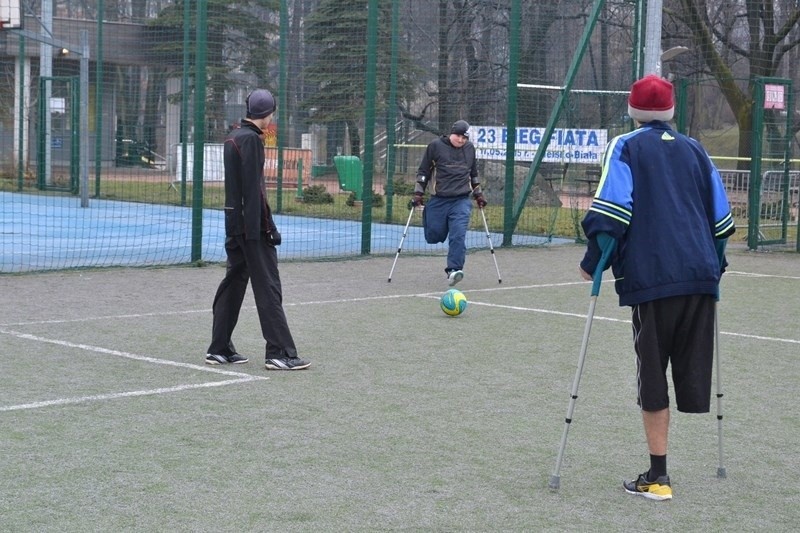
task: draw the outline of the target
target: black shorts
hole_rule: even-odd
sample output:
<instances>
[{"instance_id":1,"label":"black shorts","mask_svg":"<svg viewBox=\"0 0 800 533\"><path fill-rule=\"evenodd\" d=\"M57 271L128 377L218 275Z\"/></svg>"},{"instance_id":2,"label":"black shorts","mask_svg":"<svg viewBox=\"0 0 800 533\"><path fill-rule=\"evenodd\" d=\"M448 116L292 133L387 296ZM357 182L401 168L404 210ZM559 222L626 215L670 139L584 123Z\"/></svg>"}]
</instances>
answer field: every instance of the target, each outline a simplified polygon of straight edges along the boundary
<instances>
[{"instance_id":1,"label":"black shorts","mask_svg":"<svg viewBox=\"0 0 800 533\"><path fill-rule=\"evenodd\" d=\"M644 411L658 411L669 407L667 368L671 366L677 411L692 413L708 413L710 408L714 341L715 297L711 295L690 295L661 299L632 306L632 325L637 367L637 402Z\"/></svg>"}]
</instances>

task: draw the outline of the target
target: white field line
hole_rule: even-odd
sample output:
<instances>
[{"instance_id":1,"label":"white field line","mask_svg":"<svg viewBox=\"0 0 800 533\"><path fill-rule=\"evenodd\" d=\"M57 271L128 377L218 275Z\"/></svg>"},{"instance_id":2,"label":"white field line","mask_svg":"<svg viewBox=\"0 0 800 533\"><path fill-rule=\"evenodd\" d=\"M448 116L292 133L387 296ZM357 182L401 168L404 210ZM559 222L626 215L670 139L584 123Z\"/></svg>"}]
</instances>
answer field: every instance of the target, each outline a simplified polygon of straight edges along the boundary
<instances>
[{"instance_id":1,"label":"white field line","mask_svg":"<svg viewBox=\"0 0 800 533\"><path fill-rule=\"evenodd\" d=\"M763 278L773 278L795 280L800 280L800 276L777 275L769 274L750 273L746 272L734 271L727 271L723 276L731 275L744 277Z\"/></svg>"},{"instance_id":2,"label":"white field line","mask_svg":"<svg viewBox=\"0 0 800 533\"><path fill-rule=\"evenodd\" d=\"M477 302L470 300L469 305L490 307L547 314L580 318L586 319L588 315L584 314L563 312L534 308ZM720 335L724 335L743 338L791 344L800 344L800 339L792 339L771 337L733 332L719 331ZM630 324L630 320L594 315L593 321L604 321Z\"/></svg>"},{"instance_id":3,"label":"white field line","mask_svg":"<svg viewBox=\"0 0 800 533\"><path fill-rule=\"evenodd\" d=\"M5 331L3 327L16 326L84 322L132 318L141 318L205 313L210 313L209 309L196 310L172 311L133 314L109 315L102 316L67 319L32 321L0 324L0 333L6 333L37 341L36 336L15 332ZM390 299L411 298L423 297L430 298L440 298L440 292L430 293L418 293L349 298L329 300L319 300L302 302L284 303L286 307L349 303ZM590 285L587 281L508 286L480 289L470 289L470 293L488 292L560 287L578 285ZM581 314L556 311L545 309L502 305L477 302L470 300L471 304L484 306L580 318L586 319L586 315ZM779 342L800 343L800 341L793 339L786 339L720 331L721 334L761 340L769 340ZM737 271L728 271L726 275L730 274L739 276L768 278L791 279L800 279L800 277L771 275ZM221 373L226 372L201 366L156 359L151 361ZM610 317L595 316L594 320L603 320L612 322L629 323L629 321ZM119 355L123 353L109 350L108 353ZM603 283L612 283L614 279L606 279ZM244 308L253 310L256 306L245 306ZM76 345L73 346L81 349L84 345ZM143 357L130 355L134 358ZM104 349L96 347L98 351Z\"/></svg>"},{"instance_id":4,"label":"white field line","mask_svg":"<svg viewBox=\"0 0 800 533\"><path fill-rule=\"evenodd\" d=\"M268 378L263 378L256 376L249 376L245 378L213 382L209 382L194 384L189 384L155 389L103 394L69 398L63 398L47 401L42 401L9 406L0 406L0 412L16 411L54 406L77 404L96 401L111 400L121 398L164 394L177 392L194 389L217 387L243 383Z\"/></svg>"},{"instance_id":5,"label":"white field line","mask_svg":"<svg viewBox=\"0 0 800 533\"><path fill-rule=\"evenodd\" d=\"M192 314L211 313L210 309L171 311L130 314L110 315L64 319L43 320L19 322L0 324L0 328L34 325L77 323L88 322L102 320L109 320L133 318L143 318ZM344 299L308 301L304 302L282 303L286 307L291 307L311 305L336 304L366 301L434 296L439 297L440 293L419 293L349 298ZM580 281L573 282L499 287L495 288L470 290L470 293L477 292L486 292L540 288L544 288L588 284L590 282ZM242 309L255 310L256 306L243 306Z\"/></svg>"},{"instance_id":6,"label":"white field line","mask_svg":"<svg viewBox=\"0 0 800 533\"><path fill-rule=\"evenodd\" d=\"M520 306L517 306L479 302L473 300L469 300L469 305L479 306L519 311L532 312L551 315L586 319L588 315L579 313L565 312L539 308L532 308ZM630 320L594 315L593 320L605 321L621 323L630 323ZM439 296L434 297L439 299Z\"/></svg>"},{"instance_id":7,"label":"white field line","mask_svg":"<svg viewBox=\"0 0 800 533\"><path fill-rule=\"evenodd\" d=\"M141 318L210 313L210 309L197 309L193 310L170 311L143 313L137 313L63 319L29 321L0 324L0 328L7 327L33 325L91 322L91 321L133 318ZM320 300L300 302L284 302L284 307L291 307L311 305L336 304L354 302L434 296L438 297L440 293L421 293L386 295L329 300ZM590 285L587 281L566 282L495 287L482 289L470 289L469 293L489 292L562 287L578 285ZM800 276L791 276L764 274L728 270L725 275L759 278L770 278L800 280ZM256 310L256 306L243 306L243 309ZM605 279L604 284L613 283L615 279ZM562 314L570 316L581 316L572 314L553 312L553 314ZM547 310L536 310L543 313Z\"/></svg>"},{"instance_id":8,"label":"white field line","mask_svg":"<svg viewBox=\"0 0 800 533\"><path fill-rule=\"evenodd\" d=\"M161 359L78 343L47 338L4 328L11 326L85 322L101 320L129 319L188 314L209 313L208 309L193 310L114 315L73 319L20 322L0 326L0 333L27 340L52 344L145 362L196 370L239 378L222 381L182 385L164 388L104 394L81 397L67 398L8 406L0 406L0 412L13 411L138 396L164 394L194 389L231 385L260 380L266 380L270 378L192 364ZM406 298L440 298L439 292L398 295L389 295L303 302L285 303L286 306L296 306L351 303L365 301ZM585 319L588 315L546 309L486 303L470 300L471 305ZM560 283L511 286L469 290L472 293L557 287L587 284L586 280ZM779 338L720 331L721 335L792 344L800 344L800 340ZM800 277L771 275L734 271L730 271L726 274L759 278L800 279ZM623 323L631 323L627 320L595 315L593 320ZM608 283L615 281L610 279L603 282Z\"/></svg>"},{"instance_id":9,"label":"white field line","mask_svg":"<svg viewBox=\"0 0 800 533\"><path fill-rule=\"evenodd\" d=\"M19 322L0 324L0 328L31 325L78 323L102 320L128 319L210 313L210 309L197 309L193 310L172 311L110 315L64 319L43 320ZM300 302L284 302L284 307L295 307L299 306L350 303L365 301L422 297L440 297L440 292L398 294L328 300L319 300ZM578 285L590 285L591 282L583 281L550 283L496 287L481 289L470 289L469 293L491 292L562 287ZM727 271L726 275L761 278L796 279L800 280L800 277L772 275L735 271ZM541 309L520 308L544 313L561 314L567 316L582 316L577 314L555 312ZM256 310L256 306L243 306L243 309ZM613 283L615 279L607 279L602 282L606 284Z\"/></svg>"},{"instance_id":10,"label":"white field line","mask_svg":"<svg viewBox=\"0 0 800 533\"><path fill-rule=\"evenodd\" d=\"M193 389L216 387L270 379L265 377L230 371L204 366L162 359L94 346L66 341L47 338L2 328L0 333L27 340L99 353L106 355L150 363L202 371L237 378L222 381L188 384L156 389L103 394L80 397L66 398L8 406L0 406L0 412L39 408L60 405L64 405L129 397L164 394Z\"/></svg>"},{"instance_id":11,"label":"white field line","mask_svg":"<svg viewBox=\"0 0 800 533\"><path fill-rule=\"evenodd\" d=\"M159 313L153 313L114 315L73 319L27 322L7 325L28 325L83 322L102 320L163 316L202 313L210 313L210 310L188 310ZM437 293L419 293L399 295L386 295L376 296L288 303L283 304L288 307L295 306L337 304L390 299L411 298L439 298L441 294ZM546 309L486 303L470 300L470 304L496 308L586 319L586 314L557 311ZM578 285L590 285L585 281L513 286L469 290L470 293L542 288ZM720 331L721 335L792 344L800 344L800 340L796 339L779 338L733 332ZM153 359L153 362L159 362L209 371L225 372L218 370L189 364ZM622 323L630 323L629 319L621 319L595 315L592 320ZM787 276L771 276L740 272L732 272L733 274L757 277L770 277L787 278ZM13 332L18 336L27 335L21 333ZM607 280L602 283L610 283L614 280ZM255 309L255 305L244 308ZM34 336L26 336L31 339L36 340ZM0 328L0 333L7 332ZM83 345L74 345L79 348Z\"/></svg>"},{"instance_id":12,"label":"white field line","mask_svg":"<svg viewBox=\"0 0 800 533\"><path fill-rule=\"evenodd\" d=\"M109 355L129 359L151 363L190 369L241 378L249 378L254 377L249 374L238 372L228 371L207 366L185 363L162 359L94 346L66 341L48 338L0 328L0 334L5 334L16 337L21 339L50 344ZM257 379L269 379L264 376Z\"/></svg>"}]
</instances>

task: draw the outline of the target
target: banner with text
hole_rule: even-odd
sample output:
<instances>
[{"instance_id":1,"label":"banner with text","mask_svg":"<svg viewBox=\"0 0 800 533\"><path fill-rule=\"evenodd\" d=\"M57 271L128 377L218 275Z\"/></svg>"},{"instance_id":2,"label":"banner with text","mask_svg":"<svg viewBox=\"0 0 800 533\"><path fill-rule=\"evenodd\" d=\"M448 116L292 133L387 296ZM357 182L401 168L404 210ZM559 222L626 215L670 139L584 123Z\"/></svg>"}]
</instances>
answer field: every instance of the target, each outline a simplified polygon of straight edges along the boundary
<instances>
[{"instance_id":1,"label":"banner with text","mask_svg":"<svg viewBox=\"0 0 800 533\"><path fill-rule=\"evenodd\" d=\"M607 142L607 129L567 129L559 128L554 130L543 160L544 162L563 163L600 164ZM470 126L470 139L476 147L476 156L480 159L505 160L508 131L506 127L490 126ZM540 145L545 128L527 128L519 127L516 131L514 160L519 161L532 161Z\"/></svg>"}]
</instances>

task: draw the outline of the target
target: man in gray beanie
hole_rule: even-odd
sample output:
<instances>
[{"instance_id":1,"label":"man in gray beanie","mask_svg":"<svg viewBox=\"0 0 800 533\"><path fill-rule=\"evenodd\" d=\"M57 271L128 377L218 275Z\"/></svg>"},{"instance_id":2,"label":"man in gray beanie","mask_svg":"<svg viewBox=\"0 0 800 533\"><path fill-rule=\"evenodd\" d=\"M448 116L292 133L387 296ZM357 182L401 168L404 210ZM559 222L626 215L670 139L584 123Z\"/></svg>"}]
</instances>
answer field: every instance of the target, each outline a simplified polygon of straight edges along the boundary
<instances>
[{"instance_id":1,"label":"man in gray beanie","mask_svg":"<svg viewBox=\"0 0 800 533\"><path fill-rule=\"evenodd\" d=\"M276 105L274 97L271 92L265 89L256 89L249 94L246 103L246 117L249 119L261 119L269 117L268 125L271 121L271 117L276 109Z\"/></svg>"},{"instance_id":2,"label":"man in gray beanie","mask_svg":"<svg viewBox=\"0 0 800 533\"><path fill-rule=\"evenodd\" d=\"M252 288L263 336L266 342L265 367L269 370L300 370L310 367L310 362L299 358L282 305L282 293L276 248L281 242L281 236L276 227L266 198L263 172L265 157L263 137L277 107L273 96L267 89L256 89L249 94L246 101L246 118L227 137L224 144L225 192L225 216L227 268L226 273L217 290L213 304L212 340L207 352L206 363L211 365L248 363L248 359L236 352L232 339L248 284L252 279Z\"/></svg>"},{"instance_id":3,"label":"man in gray beanie","mask_svg":"<svg viewBox=\"0 0 800 533\"><path fill-rule=\"evenodd\" d=\"M469 140L470 125L465 120L458 120L452 125L450 133L434 140L427 147L417 173L415 188L411 203L413 207L423 206L423 194L430 185L430 198L423 214L424 239L430 244L441 243L448 239L448 253L445 271L450 287L463 280L463 269L466 257L466 236L472 209L470 197L473 198L480 209L486 206L478 178L475 147Z\"/></svg>"}]
</instances>

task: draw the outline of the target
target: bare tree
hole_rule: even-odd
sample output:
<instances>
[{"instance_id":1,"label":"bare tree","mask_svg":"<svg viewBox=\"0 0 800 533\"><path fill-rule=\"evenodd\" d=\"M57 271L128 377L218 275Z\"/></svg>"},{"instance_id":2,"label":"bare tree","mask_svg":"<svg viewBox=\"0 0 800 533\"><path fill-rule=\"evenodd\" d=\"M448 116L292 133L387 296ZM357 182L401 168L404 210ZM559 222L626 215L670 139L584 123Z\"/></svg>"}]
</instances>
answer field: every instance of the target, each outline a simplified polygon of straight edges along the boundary
<instances>
[{"instance_id":1,"label":"bare tree","mask_svg":"<svg viewBox=\"0 0 800 533\"><path fill-rule=\"evenodd\" d=\"M697 52L710 73L718 83L724 97L732 111L739 129L738 156L747 159L752 153L753 87L755 78L776 76L788 54L800 44L797 29L800 18L800 6L795 2L780 4L784 12L776 13L774 0L750 0L743 2L732 0L679 0L677 16L689 30L697 46ZM737 83L736 69L743 67L746 71L746 84ZM745 170L750 164L742 159L738 167Z\"/></svg>"}]
</instances>

